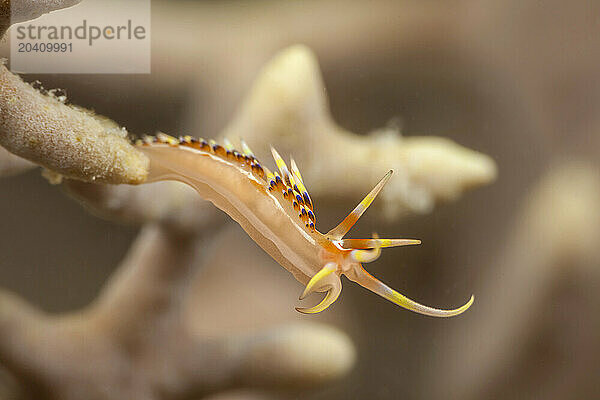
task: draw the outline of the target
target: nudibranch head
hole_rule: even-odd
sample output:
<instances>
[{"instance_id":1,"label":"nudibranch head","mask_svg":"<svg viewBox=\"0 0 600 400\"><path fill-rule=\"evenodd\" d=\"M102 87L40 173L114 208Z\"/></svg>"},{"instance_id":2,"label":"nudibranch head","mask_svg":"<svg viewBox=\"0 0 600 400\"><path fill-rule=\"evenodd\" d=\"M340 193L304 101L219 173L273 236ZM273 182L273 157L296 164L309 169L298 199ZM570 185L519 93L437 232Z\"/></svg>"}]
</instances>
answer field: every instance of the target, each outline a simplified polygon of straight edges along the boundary
<instances>
[{"instance_id":1,"label":"nudibranch head","mask_svg":"<svg viewBox=\"0 0 600 400\"><path fill-rule=\"evenodd\" d=\"M296 246L305 250L296 253L311 253L301 262L313 271L308 273L305 267L299 275L294 274L300 281L309 276L308 284L299 299L303 299L314 292L326 292L325 298L317 305L309 308L296 308L300 312L310 314L323 311L337 299L342 289L341 279L342 275L395 304L407 309L421 314L438 317L449 317L461 314L471 306L474 300L473 295L465 305L455 309L445 310L429 307L418 303L392 289L371 275L363 268L362 264L375 261L379 256L382 248L420 244L420 240L412 239L380 239L375 233L371 239L344 239L344 237L372 203L393 174L391 169L342 222L324 235L316 229L316 219L313 202L305 185L304 180L295 161L291 158L289 167L274 147L270 147L278 172L273 172L258 161L250 148L245 142L241 140L241 152L236 150L230 140L224 139L222 146L211 140L198 139L187 136L177 138L160 133L153 137L145 137L135 142L141 146L184 147L218 159L226 160L241 171L244 177L249 176L261 187L260 196L277 203L276 208L282 211L286 217L282 220L293 222L277 240L288 248ZM303 230L302 236L310 238L311 246L307 247L295 240L288 232ZM291 271L300 271L300 267L292 265Z\"/></svg>"},{"instance_id":2,"label":"nudibranch head","mask_svg":"<svg viewBox=\"0 0 600 400\"><path fill-rule=\"evenodd\" d=\"M305 313L314 313L322 311L334 302L341 292L341 285L340 276L342 275L399 306L418 313L435 317L449 317L458 315L469 309L474 300L474 295L461 307L454 309L446 310L429 307L416 302L392 289L371 275L363 268L362 263L373 262L379 258L382 248L420 244L421 240L413 239L380 239L376 233L372 239L342 239L371 204L390 178L393 172L391 169L344 220L337 226L324 235L334 246L341 255L337 257L329 255L333 261L328 262L320 271L313 276L300 297L300 300L317 291L323 291L327 293L324 299L317 306L310 308L297 308L298 311ZM336 252L330 250L330 254Z\"/></svg>"}]
</instances>

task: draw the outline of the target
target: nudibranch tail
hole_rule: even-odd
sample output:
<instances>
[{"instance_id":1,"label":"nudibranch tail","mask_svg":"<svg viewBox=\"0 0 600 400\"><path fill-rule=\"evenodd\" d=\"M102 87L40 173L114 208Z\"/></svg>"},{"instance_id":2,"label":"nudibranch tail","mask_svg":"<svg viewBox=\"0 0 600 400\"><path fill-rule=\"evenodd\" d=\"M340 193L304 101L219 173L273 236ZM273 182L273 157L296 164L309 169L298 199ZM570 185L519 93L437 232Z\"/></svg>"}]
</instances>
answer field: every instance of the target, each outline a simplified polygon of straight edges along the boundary
<instances>
[{"instance_id":1,"label":"nudibranch tail","mask_svg":"<svg viewBox=\"0 0 600 400\"><path fill-rule=\"evenodd\" d=\"M429 307L416 302L392 289L371 275L359 265L344 274L351 280L391 302L404 308L417 313L434 317L452 317L461 314L470 308L474 300L472 295L468 302L459 308L446 310Z\"/></svg>"},{"instance_id":2,"label":"nudibranch tail","mask_svg":"<svg viewBox=\"0 0 600 400\"><path fill-rule=\"evenodd\" d=\"M339 240L343 238L345 234L349 231L371 204L389 180L394 170L390 170L370 192L365 197L343 221L337 226L328 232L326 236L332 240Z\"/></svg>"}]
</instances>

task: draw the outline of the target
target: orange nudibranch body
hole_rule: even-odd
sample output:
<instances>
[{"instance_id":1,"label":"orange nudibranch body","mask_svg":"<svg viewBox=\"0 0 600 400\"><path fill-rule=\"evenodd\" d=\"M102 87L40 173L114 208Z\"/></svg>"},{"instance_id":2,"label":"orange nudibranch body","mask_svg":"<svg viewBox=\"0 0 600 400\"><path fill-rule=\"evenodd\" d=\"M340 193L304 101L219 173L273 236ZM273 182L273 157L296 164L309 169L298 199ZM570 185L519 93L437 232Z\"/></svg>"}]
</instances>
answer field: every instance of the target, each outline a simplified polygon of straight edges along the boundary
<instances>
[{"instance_id":1,"label":"orange nudibranch body","mask_svg":"<svg viewBox=\"0 0 600 400\"><path fill-rule=\"evenodd\" d=\"M299 299L315 292L327 292L325 297L316 307L296 309L306 314L321 312L334 302L341 292L341 274L396 304L413 311L430 316L447 317L457 315L467 310L473 302L473 296L464 306L451 310L443 310L425 306L407 298L376 279L364 270L361 263L373 261L378 258L381 248L415 244L420 244L418 240L406 239L342 239L369 206L391 176L391 170L341 223L325 235L316 230L316 218L312 201L296 163L292 159L289 167L273 147L272 152L279 172L272 172L258 161L246 143L241 143L242 151L237 151L229 141L225 140L223 145L187 136L178 138L159 133L156 137L147 137L135 143L150 159L150 174L147 182L170 180L184 182L192 187L204 198L226 213L238 223L256 243L307 287Z\"/></svg>"}]
</instances>

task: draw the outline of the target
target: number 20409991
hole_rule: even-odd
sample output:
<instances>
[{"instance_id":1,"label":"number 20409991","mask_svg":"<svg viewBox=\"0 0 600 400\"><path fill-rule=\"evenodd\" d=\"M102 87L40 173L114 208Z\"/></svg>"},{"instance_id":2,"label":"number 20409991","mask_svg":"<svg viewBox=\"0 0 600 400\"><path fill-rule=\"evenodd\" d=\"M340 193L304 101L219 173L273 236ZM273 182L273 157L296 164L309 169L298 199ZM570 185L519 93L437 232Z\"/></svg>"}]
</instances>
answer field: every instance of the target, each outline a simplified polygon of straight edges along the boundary
<instances>
[{"instance_id":1,"label":"number 20409991","mask_svg":"<svg viewBox=\"0 0 600 400\"><path fill-rule=\"evenodd\" d=\"M17 51L20 53L28 53L32 52L47 53L68 53L72 52L72 43L47 43L44 42L40 43L18 43L18 47Z\"/></svg>"}]
</instances>

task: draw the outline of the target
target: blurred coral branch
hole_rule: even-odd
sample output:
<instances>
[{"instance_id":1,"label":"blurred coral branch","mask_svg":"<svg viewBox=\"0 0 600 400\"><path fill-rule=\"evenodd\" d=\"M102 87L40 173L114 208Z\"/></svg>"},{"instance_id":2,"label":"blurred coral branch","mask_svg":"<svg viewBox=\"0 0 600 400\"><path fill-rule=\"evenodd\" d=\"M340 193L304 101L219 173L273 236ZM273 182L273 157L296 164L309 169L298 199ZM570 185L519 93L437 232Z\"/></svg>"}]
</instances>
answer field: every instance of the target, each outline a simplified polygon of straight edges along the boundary
<instances>
[{"instance_id":1,"label":"blurred coral branch","mask_svg":"<svg viewBox=\"0 0 600 400\"><path fill-rule=\"evenodd\" d=\"M600 283L600 272L597 267L600 253L600 175L595 165L584 162L572 162L554 165L529 194L500 253L495 257L480 290L480 302L468 320L470 328L461 327L448 350L453 356L436 354L437 359L448 360L431 373L445 371L437 376L440 384L430 387L437 391L433 397L444 396L463 399L474 399L494 397L510 398L530 392L531 398L558 399L571 398L579 389L584 398L587 388L577 387L576 382L585 382L584 375L596 373L594 368L586 369L581 367L598 363L597 338L592 332L597 332L600 322L597 311L598 303L591 294ZM538 370L536 374L547 374L546 386L540 386L535 382L521 382L516 376L526 376L536 364L527 359L527 354L540 345L548 346L547 354L562 354L570 360L564 364L560 363ZM514 383L509 388L499 383L508 380ZM576 372L570 374L571 368L578 368ZM561 376L558 380L551 378Z\"/></svg>"},{"instance_id":2,"label":"blurred coral branch","mask_svg":"<svg viewBox=\"0 0 600 400\"><path fill-rule=\"evenodd\" d=\"M314 54L304 46L293 46L279 53L264 68L239 111L222 135L232 138L243 138L253 145L258 154L265 153L269 143L274 143L294 156L300 163L309 183L311 192L320 197L334 195L353 198L369 191L371 183L390 169L396 170L396 176L382 194L388 215L394 217L403 209L418 212L431 211L437 199L455 199L467 188L488 184L496 178L496 165L490 157L465 148L447 139L432 137L415 137L405 138L393 130L377 134L362 136L346 131L335 124L328 108L328 102L323 89L324 85Z\"/></svg>"},{"instance_id":3,"label":"blurred coral branch","mask_svg":"<svg viewBox=\"0 0 600 400\"><path fill-rule=\"evenodd\" d=\"M320 383L345 373L353 365L354 349L347 336L333 328L307 323L255 333L234 335L230 337L202 337L194 333L183 312L192 278L205 249L201 241L176 235L158 226L147 226L142 232L127 257L100 296L90 307L79 312L56 316L46 315L3 291L0 300L0 360L40 398L80 399L82 394L91 399L182 399L237 386L268 387L294 386Z\"/></svg>"},{"instance_id":4,"label":"blurred coral branch","mask_svg":"<svg viewBox=\"0 0 600 400\"><path fill-rule=\"evenodd\" d=\"M436 201L456 199L468 188L488 184L496 178L496 165L488 156L463 147L447 139L436 137L403 137L397 132L380 132L365 137L344 130L335 124L329 112L318 65L312 52L304 46L294 46L283 51L265 66L237 115L220 136L236 140L243 137L263 159L269 159L267 153L270 143L286 149L299 161L311 192L321 200L338 195L354 200L369 191L371 183L392 167L397 174L382 194L385 209L389 217L397 217L402 211L423 212L431 211ZM212 215L219 212L207 202L201 202L189 191L177 184L163 184L159 190L150 187L109 187L95 188L80 182L68 182L71 192L84 199L101 214L117 214L140 220L169 219L187 229L204 226L204 218L211 222L215 220Z\"/></svg>"},{"instance_id":5,"label":"blurred coral branch","mask_svg":"<svg viewBox=\"0 0 600 400\"><path fill-rule=\"evenodd\" d=\"M141 186L101 185L97 183L144 183L149 163L126 139L127 131L114 122L34 89L2 65L0 69L0 144L9 151L66 178L67 189L95 213L117 220L146 224L124 262L95 302L83 310L62 315L48 315L7 292L0 292L0 361L38 398L81 399L175 399L190 398L240 386L266 388L319 384L342 376L354 365L355 349L347 336L334 328L308 323L234 335L211 336L197 333L186 311L199 306L189 299L198 280L197 273L212 253L212 237L226 219L209 204L201 201L190 189L174 183ZM392 167L398 176L383 195L385 211L395 218L404 211L429 212L437 201L457 199L468 189L494 181L497 167L489 157L439 137L402 137L398 131L383 130L364 137L342 129L333 121L315 55L307 47L297 45L284 50L265 66L239 111L218 137L243 138L263 157L271 143L297 158L315 197L326 199L356 199L369 190L373 180ZM357 25L355 49L370 50L374 32L385 47L390 36L409 46L415 42L402 34L424 22L433 27L443 20L443 13L428 7L412 10L418 17L411 25L387 24L389 31L376 31L380 18L398 7L395 2L383 2L374 15ZM225 97L254 70L250 66L231 76L220 66L239 69L237 63L226 58L213 64L210 75L219 86L211 95ZM197 47L194 62L166 62L167 56L156 60L158 70L168 71L162 85L181 78L171 68L190 68L195 75L199 63L221 53L224 39L206 49ZM21 2L23 20L76 2L51 2ZM181 9L171 20L167 9L165 20L156 21L158 29L180 38ZM252 47L254 67L262 63L260 48L279 48L277 40ZM311 41L321 41L333 28L325 17ZM172 48L171 36L156 34L156 48ZM29 164L0 153L11 164L0 163L0 171L16 170L2 165ZM180 46L171 50L187 60L190 47ZM352 14L355 22L363 21L362 7L355 7ZM211 288L221 297L232 295L229 288ZM330 15L337 15L339 3L326 3ZM217 7L211 17L234 18ZM344 29L336 29L339 33L330 45L346 35ZM345 60L362 58L344 50ZM345 27L346 18L336 17L335 23ZM331 57L339 57L336 46L330 46ZM296 31L306 28L294 18ZM161 2L158 6L173 9L172 3ZM222 35L224 30L220 24L213 34ZM212 297L209 308L221 300ZM213 110L222 105L214 98ZM243 283L254 289L252 280ZM294 7L285 12L295 15Z\"/></svg>"}]
</instances>

